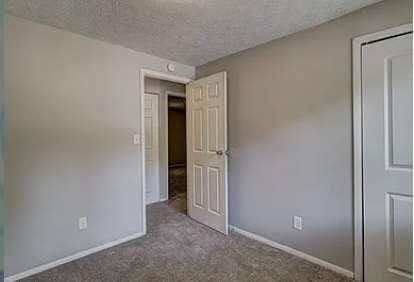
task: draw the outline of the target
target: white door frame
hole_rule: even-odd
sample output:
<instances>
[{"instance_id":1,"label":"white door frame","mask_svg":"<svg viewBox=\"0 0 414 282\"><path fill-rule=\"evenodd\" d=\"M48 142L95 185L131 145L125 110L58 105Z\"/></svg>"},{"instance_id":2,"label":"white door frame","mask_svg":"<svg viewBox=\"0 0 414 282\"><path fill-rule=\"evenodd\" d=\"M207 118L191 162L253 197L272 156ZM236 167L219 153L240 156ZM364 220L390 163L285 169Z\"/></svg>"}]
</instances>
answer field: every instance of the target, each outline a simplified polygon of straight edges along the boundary
<instances>
[{"instance_id":1,"label":"white door frame","mask_svg":"<svg viewBox=\"0 0 414 282\"><path fill-rule=\"evenodd\" d=\"M362 94L361 89L362 77L362 46L379 40L383 40L392 37L412 32L412 24L410 23L378 32L357 37L352 39L353 51L353 157L353 174L354 196L354 275L356 280L363 281L364 277L364 229L363 188L363 156L362 151L363 147L362 134Z\"/></svg>"},{"instance_id":2,"label":"white door frame","mask_svg":"<svg viewBox=\"0 0 414 282\"><path fill-rule=\"evenodd\" d=\"M145 77L154 78L179 83L186 84L192 81L192 79L187 77L178 76L166 73L151 70L142 68L140 71L140 88L139 92L141 105L140 106L141 130L140 128L141 140L141 192L142 202L141 200L142 208L142 230L145 235L146 233L146 195L145 188L146 184L145 177L145 139L144 108L145 81Z\"/></svg>"},{"instance_id":3,"label":"white door frame","mask_svg":"<svg viewBox=\"0 0 414 282\"><path fill-rule=\"evenodd\" d=\"M166 165L165 163L167 175L168 177L168 173L169 167L168 169L169 157L168 159L169 152L168 147L169 149L168 124L168 97L170 96L174 97L178 97L186 99L186 94L184 89L184 93L179 92L175 92L167 90L165 92L165 106L164 104L165 110L165 130L164 135L165 133L166 146L165 150L166 154L165 158L166 160ZM166 198L161 199L161 201L163 201L168 200L169 194L169 183L167 178L166 185L166 191L167 193Z\"/></svg>"}]
</instances>

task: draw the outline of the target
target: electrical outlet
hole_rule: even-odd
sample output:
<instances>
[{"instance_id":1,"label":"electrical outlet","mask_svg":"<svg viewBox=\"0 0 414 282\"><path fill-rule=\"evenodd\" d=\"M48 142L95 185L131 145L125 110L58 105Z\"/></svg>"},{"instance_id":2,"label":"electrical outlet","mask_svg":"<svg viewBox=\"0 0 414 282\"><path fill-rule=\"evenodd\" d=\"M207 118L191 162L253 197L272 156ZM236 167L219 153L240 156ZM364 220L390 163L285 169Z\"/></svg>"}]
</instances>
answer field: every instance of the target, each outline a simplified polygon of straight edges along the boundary
<instances>
[{"instance_id":1,"label":"electrical outlet","mask_svg":"<svg viewBox=\"0 0 414 282\"><path fill-rule=\"evenodd\" d=\"M78 224L79 230L83 230L87 228L87 217L82 217L78 219Z\"/></svg>"},{"instance_id":2,"label":"electrical outlet","mask_svg":"<svg viewBox=\"0 0 414 282\"><path fill-rule=\"evenodd\" d=\"M303 228L303 220L301 216L293 216L293 228L297 229L298 230L302 230Z\"/></svg>"},{"instance_id":3,"label":"electrical outlet","mask_svg":"<svg viewBox=\"0 0 414 282\"><path fill-rule=\"evenodd\" d=\"M134 145L138 145L141 144L141 135L139 134L134 134L133 137L133 143Z\"/></svg>"}]
</instances>

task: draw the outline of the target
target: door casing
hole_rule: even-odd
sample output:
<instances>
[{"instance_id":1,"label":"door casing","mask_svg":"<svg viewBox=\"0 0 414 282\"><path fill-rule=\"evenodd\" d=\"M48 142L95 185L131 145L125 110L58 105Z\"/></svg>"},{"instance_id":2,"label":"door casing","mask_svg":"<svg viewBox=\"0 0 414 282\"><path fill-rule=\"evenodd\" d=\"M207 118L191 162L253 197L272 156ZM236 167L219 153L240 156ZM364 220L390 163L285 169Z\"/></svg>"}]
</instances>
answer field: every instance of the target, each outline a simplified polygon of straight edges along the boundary
<instances>
[{"instance_id":1,"label":"door casing","mask_svg":"<svg viewBox=\"0 0 414 282\"><path fill-rule=\"evenodd\" d=\"M140 88L139 92L140 100L140 116L141 120L140 129L141 144L140 148L141 158L141 199L142 211L141 209L142 219L142 231L145 235L147 230L146 217L146 193L145 188L146 184L145 175L145 139L144 108L145 81L145 77L158 79L185 84L186 84L192 81L192 79L187 77L178 76L166 73L151 70L147 69L140 69Z\"/></svg>"},{"instance_id":2,"label":"door casing","mask_svg":"<svg viewBox=\"0 0 414 282\"><path fill-rule=\"evenodd\" d=\"M356 280L360 281L364 281L364 224L363 193L363 165L362 150L363 146L362 137L362 94L361 90L362 76L362 46L371 42L385 39L403 34L412 32L414 26L410 23L378 32L357 37L352 39L353 57L353 172L354 206L354 275Z\"/></svg>"}]
</instances>

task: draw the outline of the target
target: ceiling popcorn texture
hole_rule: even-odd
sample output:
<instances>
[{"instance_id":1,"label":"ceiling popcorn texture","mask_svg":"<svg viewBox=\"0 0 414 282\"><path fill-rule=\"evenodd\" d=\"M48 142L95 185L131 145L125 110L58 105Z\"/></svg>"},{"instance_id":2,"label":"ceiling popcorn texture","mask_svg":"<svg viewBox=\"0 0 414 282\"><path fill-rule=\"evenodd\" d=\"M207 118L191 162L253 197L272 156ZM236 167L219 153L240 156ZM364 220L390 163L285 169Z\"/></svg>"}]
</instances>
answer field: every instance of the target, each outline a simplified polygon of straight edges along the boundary
<instances>
[{"instance_id":1,"label":"ceiling popcorn texture","mask_svg":"<svg viewBox=\"0 0 414 282\"><path fill-rule=\"evenodd\" d=\"M59 28L100 40L193 66L197 66L208 62L320 24L381 0L224 0L83 0L5 0L5 11L12 15Z\"/></svg>"}]
</instances>

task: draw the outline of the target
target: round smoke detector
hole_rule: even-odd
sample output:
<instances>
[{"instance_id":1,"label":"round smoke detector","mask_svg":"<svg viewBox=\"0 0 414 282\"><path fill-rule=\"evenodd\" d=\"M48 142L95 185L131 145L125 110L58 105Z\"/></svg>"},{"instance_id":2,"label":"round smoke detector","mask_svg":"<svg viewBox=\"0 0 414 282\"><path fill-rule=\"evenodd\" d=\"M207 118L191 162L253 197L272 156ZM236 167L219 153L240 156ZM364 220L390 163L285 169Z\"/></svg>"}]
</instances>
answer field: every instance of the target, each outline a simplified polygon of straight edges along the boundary
<instances>
[{"instance_id":1,"label":"round smoke detector","mask_svg":"<svg viewBox=\"0 0 414 282\"><path fill-rule=\"evenodd\" d=\"M170 63L168 63L167 66L167 70L171 72L172 72L176 69L175 68L174 64Z\"/></svg>"}]
</instances>

